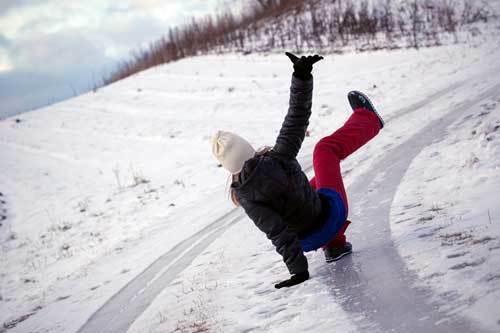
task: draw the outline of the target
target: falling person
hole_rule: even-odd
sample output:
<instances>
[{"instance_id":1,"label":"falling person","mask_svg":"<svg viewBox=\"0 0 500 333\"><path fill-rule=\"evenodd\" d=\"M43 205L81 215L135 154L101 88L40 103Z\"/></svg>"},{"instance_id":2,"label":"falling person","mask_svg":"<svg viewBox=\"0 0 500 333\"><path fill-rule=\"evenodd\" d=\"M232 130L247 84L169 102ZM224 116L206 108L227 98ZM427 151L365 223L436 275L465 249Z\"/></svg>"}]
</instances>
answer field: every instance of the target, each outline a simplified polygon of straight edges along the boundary
<instances>
[{"instance_id":1,"label":"falling person","mask_svg":"<svg viewBox=\"0 0 500 333\"><path fill-rule=\"evenodd\" d=\"M322 248L327 262L335 261L352 252L352 245L346 241L345 232L350 223L348 219L348 201L341 174L340 162L375 137L385 124L366 95L356 91L349 92L347 97L353 112L343 126L317 142L313 152L314 177L308 180L296 158L305 136L311 113L313 84L312 70L315 63L324 58L317 55L299 57L287 52L294 69L291 82L289 108L274 146L257 151L246 140L234 133L218 130L212 139L212 152L224 168L231 173L232 181L230 189L232 199L235 204L240 205L259 229L267 235L288 268L291 278L276 284L276 288L290 287L301 283L309 279L308 263L304 253Z\"/></svg>"}]
</instances>

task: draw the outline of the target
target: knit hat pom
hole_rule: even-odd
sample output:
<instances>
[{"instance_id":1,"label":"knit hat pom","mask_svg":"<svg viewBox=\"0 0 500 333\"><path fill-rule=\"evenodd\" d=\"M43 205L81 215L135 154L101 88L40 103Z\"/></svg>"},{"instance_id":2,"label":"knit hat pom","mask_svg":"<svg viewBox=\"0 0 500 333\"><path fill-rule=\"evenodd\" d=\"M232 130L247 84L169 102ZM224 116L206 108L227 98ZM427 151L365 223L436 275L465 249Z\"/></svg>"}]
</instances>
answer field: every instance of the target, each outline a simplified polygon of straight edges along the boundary
<instances>
[{"instance_id":1,"label":"knit hat pom","mask_svg":"<svg viewBox=\"0 0 500 333\"><path fill-rule=\"evenodd\" d=\"M233 133L219 130L215 134L212 139L212 153L221 164L226 169L232 174L236 174L240 172L245 162L246 161L254 156L256 152L250 144L243 138Z\"/></svg>"}]
</instances>

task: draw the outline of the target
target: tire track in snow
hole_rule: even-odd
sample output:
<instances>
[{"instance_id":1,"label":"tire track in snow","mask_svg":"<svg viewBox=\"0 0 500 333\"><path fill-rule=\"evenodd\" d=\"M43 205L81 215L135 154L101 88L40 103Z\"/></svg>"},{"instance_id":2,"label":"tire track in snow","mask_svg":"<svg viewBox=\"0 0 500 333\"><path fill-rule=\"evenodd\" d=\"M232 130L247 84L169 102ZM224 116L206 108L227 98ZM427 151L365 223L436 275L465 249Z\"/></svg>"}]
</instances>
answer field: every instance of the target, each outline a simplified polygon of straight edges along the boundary
<instances>
[{"instance_id":1,"label":"tire track in snow","mask_svg":"<svg viewBox=\"0 0 500 333\"><path fill-rule=\"evenodd\" d=\"M430 95L424 99L420 101L410 105L409 106L399 110L397 113L388 117L384 117L384 122L388 123L404 116L410 113L412 113L433 102L441 98L445 95L456 90L461 87L465 85L468 81L462 81L453 84Z\"/></svg>"},{"instance_id":2,"label":"tire track in snow","mask_svg":"<svg viewBox=\"0 0 500 333\"><path fill-rule=\"evenodd\" d=\"M160 257L126 285L95 312L79 330L78 333L117 332L126 332L132 324L146 309L161 292L167 286L199 255L228 228L244 217L244 212L238 209L234 209L228 213L180 243Z\"/></svg>"},{"instance_id":3,"label":"tire track in snow","mask_svg":"<svg viewBox=\"0 0 500 333\"><path fill-rule=\"evenodd\" d=\"M126 332L132 324L146 309L165 287L169 285L176 277L180 273L190 265L193 260L224 232L238 221L246 216L241 209L233 209L228 213L179 244L156 260L141 273L132 280L105 303L92 315L80 329L78 333L115 332ZM358 279L353 277L356 269L360 269L360 264L350 263L351 257L337 262L335 266L334 286L338 286L354 292ZM458 83L432 94L425 99L402 110L386 121L388 122L412 112L416 111L460 87L464 83ZM351 312L376 311L377 307L356 308L347 298L349 293L343 293L346 300L342 302L346 311ZM303 154L300 159L307 162L302 164L306 173L312 170L311 160L312 154ZM396 255L397 258L390 261L402 262L393 247L390 257ZM348 189L350 193L361 193L357 187ZM403 275L406 269L403 263L398 266ZM407 145L407 141L400 144L399 148ZM390 234L386 234L386 241L390 241ZM368 174L360 178L370 179ZM361 295L349 299L352 300L358 299ZM357 267L349 268L350 264ZM387 220L390 211L387 210ZM355 247L358 243L355 238ZM412 289L408 284L407 289ZM376 322L379 318L373 318Z\"/></svg>"},{"instance_id":4,"label":"tire track in snow","mask_svg":"<svg viewBox=\"0 0 500 333\"><path fill-rule=\"evenodd\" d=\"M331 275L331 282L335 297L346 312L352 313L354 318L363 317L358 324L361 330L367 330L371 332L481 332L476 324L452 314L447 314L439 311L440 306L451 300L443 299L431 304L431 299L434 295L431 290L414 286L418 278L415 273L408 270L404 261L399 255L391 238L389 219L390 207L397 189L410 164L422 149L445 136L447 127L465 115L468 111L487 97L497 94L500 89L500 83L471 100L467 100L454 107L447 115L430 123L408 140L390 151L374 164L370 171L357 178L349 188L351 214L356 216L351 227L354 254L326 268L323 276Z\"/></svg>"}]
</instances>

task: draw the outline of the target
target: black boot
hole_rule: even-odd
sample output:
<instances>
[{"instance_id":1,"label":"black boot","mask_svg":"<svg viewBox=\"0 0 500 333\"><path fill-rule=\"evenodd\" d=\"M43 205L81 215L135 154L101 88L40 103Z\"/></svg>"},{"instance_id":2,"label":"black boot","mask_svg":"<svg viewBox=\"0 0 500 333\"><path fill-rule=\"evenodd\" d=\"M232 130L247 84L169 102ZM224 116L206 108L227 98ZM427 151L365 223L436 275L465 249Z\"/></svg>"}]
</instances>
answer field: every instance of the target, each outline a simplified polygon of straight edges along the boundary
<instances>
[{"instance_id":1,"label":"black boot","mask_svg":"<svg viewBox=\"0 0 500 333\"><path fill-rule=\"evenodd\" d=\"M340 247L325 248L324 251L326 262L331 262L336 261L340 259L344 256L348 254L352 253L352 244L348 242L346 242L344 246Z\"/></svg>"},{"instance_id":2,"label":"black boot","mask_svg":"<svg viewBox=\"0 0 500 333\"><path fill-rule=\"evenodd\" d=\"M384 122L383 120L376 110L368 97L362 93L358 91L352 91L348 93L348 99L351 106L353 110L360 108L364 108L374 113L378 118L380 123L381 129L384 127Z\"/></svg>"}]
</instances>

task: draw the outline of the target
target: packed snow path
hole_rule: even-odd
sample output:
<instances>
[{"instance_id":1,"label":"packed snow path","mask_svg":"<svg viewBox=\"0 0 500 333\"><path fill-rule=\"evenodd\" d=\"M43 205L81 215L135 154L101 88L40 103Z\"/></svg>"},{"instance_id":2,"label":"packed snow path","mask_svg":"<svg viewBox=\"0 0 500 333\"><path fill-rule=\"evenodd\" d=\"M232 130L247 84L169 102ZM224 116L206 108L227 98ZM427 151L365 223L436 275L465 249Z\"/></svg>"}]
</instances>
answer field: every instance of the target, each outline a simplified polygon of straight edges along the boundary
<instances>
[{"instance_id":1,"label":"packed snow path","mask_svg":"<svg viewBox=\"0 0 500 333\"><path fill-rule=\"evenodd\" d=\"M326 265L314 275L332 285L333 298L340 303L346 312L362 315L366 320L358 324L361 331L448 332L479 332L474 324L455 316L443 314L439 309L440 304L430 304L431 291L412 287L417 277L410 272L391 241L389 222L390 205L401 180L414 157L426 146L442 137L448 125L462 116L473 106L500 90L500 85L496 85L473 100L468 100L459 104L444 117L432 122L408 140L391 150L366 173L358 178L348 189L351 204L350 209L356 223L351 228L351 239L355 246L353 254L331 265ZM245 216L241 210L235 209L184 241L162 256L124 287L95 313L78 332L125 332L162 290L221 234ZM462 83L457 83L403 110L388 120L391 122L409 113L414 112L460 87ZM309 154L306 170L311 170Z\"/></svg>"},{"instance_id":2,"label":"packed snow path","mask_svg":"<svg viewBox=\"0 0 500 333\"><path fill-rule=\"evenodd\" d=\"M500 85L496 85L476 98L459 104L443 118L435 120L407 141L388 152L384 158L375 164L371 170L359 178L349 187L351 216L355 216L355 223L352 227L351 239L355 246L353 255L330 266L326 266L325 270L332 273L326 280L339 292L335 296L346 312L355 312L368 317L370 323L376 326L368 328L370 332L378 331L383 332L480 332L478 328L461 318L446 315L439 311L440 305L444 305L448 300L442 299L439 304L430 304L432 293L428 290L413 288L416 277L413 273L407 270L405 263L398 253L391 239L389 220L390 207L396 191L411 162L424 147L443 137L448 125L464 116L471 107L489 97L499 92Z\"/></svg>"},{"instance_id":3,"label":"packed snow path","mask_svg":"<svg viewBox=\"0 0 500 333\"><path fill-rule=\"evenodd\" d=\"M125 286L95 313L78 332L126 332L135 320L139 317L155 298L168 284L172 282L179 273L191 264L194 259L219 236L232 225L243 217L243 213L235 209L228 213L179 244L156 260L144 271Z\"/></svg>"}]
</instances>

